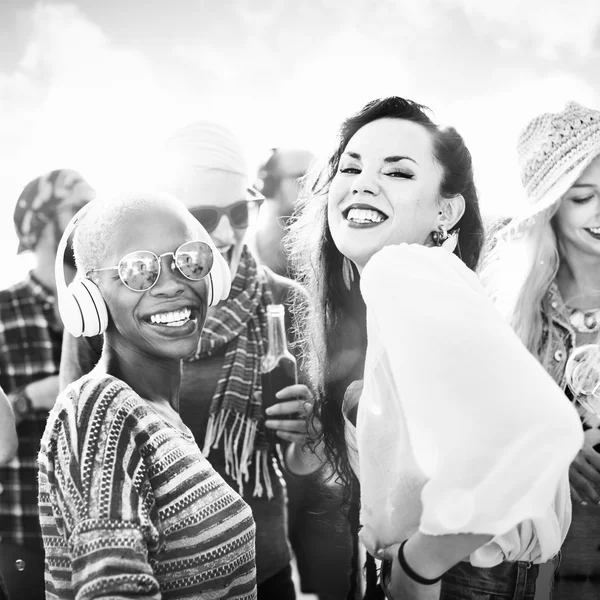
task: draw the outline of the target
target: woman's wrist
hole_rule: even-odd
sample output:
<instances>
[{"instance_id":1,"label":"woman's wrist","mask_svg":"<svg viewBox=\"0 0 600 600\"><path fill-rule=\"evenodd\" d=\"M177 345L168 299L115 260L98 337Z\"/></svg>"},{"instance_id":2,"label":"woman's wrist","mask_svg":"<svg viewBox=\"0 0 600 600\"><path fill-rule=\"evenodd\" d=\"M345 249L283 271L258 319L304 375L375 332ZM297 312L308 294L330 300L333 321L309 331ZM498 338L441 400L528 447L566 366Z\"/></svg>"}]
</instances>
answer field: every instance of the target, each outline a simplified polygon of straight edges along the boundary
<instances>
[{"instance_id":1,"label":"woman's wrist","mask_svg":"<svg viewBox=\"0 0 600 600\"><path fill-rule=\"evenodd\" d=\"M431 547L431 540L418 533L405 541L401 547L402 554L407 566L415 572L420 577L427 580L437 580L446 572L451 565L446 565L442 561L437 548Z\"/></svg>"},{"instance_id":2,"label":"woman's wrist","mask_svg":"<svg viewBox=\"0 0 600 600\"><path fill-rule=\"evenodd\" d=\"M417 531L407 540L403 550L404 557L408 565L420 576L426 579L434 579L441 576L462 560L467 560L469 556L479 548L493 539L493 535L487 534L456 534L430 535Z\"/></svg>"},{"instance_id":3,"label":"woman's wrist","mask_svg":"<svg viewBox=\"0 0 600 600\"><path fill-rule=\"evenodd\" d=\"M405 555L405 549L406 545L409 540L405 540L399 547L397 557L399 563L404 573L411 579L417 583L423 585L433 585L440 581L443 575L443 573L433 577L426 577L416 572L408 562Z\"/></svg>"},{"instance_id":4,"label":"woman's wrist","mask_svg":"<svg viewBox=\"0 0 600 600\"><path fill-rule=\"evenodd\" d=\"M291 442L285 450L284 454L285 466L288 472L295 476L305 476L313 474L323 466L323 460L312 448L306 447L302 444L295 442Z\"/></svg>"}]
</instances>

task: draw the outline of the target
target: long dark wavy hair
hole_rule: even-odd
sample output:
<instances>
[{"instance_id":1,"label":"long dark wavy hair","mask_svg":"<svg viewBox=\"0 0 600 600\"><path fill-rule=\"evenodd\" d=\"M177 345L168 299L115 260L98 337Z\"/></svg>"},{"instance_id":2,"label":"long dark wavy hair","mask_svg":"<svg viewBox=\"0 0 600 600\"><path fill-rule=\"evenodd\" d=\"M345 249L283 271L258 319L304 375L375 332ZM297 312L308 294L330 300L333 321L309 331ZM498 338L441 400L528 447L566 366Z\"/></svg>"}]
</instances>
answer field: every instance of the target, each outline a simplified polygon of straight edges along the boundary
<instances>
[{"instance_id":1,"label":"long dark wavy hair","mask_svg":"<svg viewBox=\"0 0 600 600\"><path fill-rule=\"evenodd\" d=\"M471 155L459 133L452 127L445 128L435 124L427 114L428 108L398 96L371 101L357 113L343 122L339 133L337 145L326 166L308 175L299 201L296 215L286 238L294 276L305 286L308 296L298 297L294 309L294 318L305 364L316 395L314 415L321 421L325 453L345 487L345 499L349 499L354 480L347 453L341 407L345 392L350 383L363 377L367 341L366 326L366 308L359 289L359 273L353 265L354 280L348 290L342 275L343 256L333 241L327 217L327 202L329 187L338 170L340 158L353 135L365 125L382 118L404 119L422 125L432 136L434 157L444 170L439 192L442 198L451 198L461 193L465 200L465 212L455 227L460 230L456 252L470 269L475 270L480 256L484 234L477 193L474 183Z\"/></svg>"}]
</instances>

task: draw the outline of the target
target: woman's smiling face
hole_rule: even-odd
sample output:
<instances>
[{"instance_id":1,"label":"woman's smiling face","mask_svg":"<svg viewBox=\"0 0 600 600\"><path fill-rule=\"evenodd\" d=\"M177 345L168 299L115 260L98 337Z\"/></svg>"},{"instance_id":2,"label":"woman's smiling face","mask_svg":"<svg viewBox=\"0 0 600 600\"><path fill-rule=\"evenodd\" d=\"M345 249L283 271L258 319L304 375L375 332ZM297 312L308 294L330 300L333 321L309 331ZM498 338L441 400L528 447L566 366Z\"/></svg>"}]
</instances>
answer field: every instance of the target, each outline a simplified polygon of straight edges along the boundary
<instances>
[{"instance_id":1,"label":"woman's smiling face","mask_svg":"<svg viewBox=\"0 0 600 600\"><path fill-rule=\"evenodd\" d=\"M588 255L596 258L600 257L600 157L597 157L587 168L562 198L555 219L559 240L564 249L569 249L581 255Z\"/></svg>"},{"instance_id":2,"label":"woman's smiling face","mask_svg":"<svg viewBox=\"0 0 600 600\"><path fill-rule=\"evenodd\" d=\"M338 170L331 183L328 199L328 222L334 242L341 253L353 261L360 271L375 253L385 246L404 242L424 244L437 226L440 210L440 189L443 173L433 154L433 141L430 133L422 126L411 121L392 118L382 118L365 125L354 134L341 157Z\"/></svg>"},{"instance_id":3,"label":"woman's smiling face","mask_svg":"<svg viewBox=\"0 0 600 600\"><path fill-rule=\"evenodd\" d=\"M160 276L152 288L143 292L132 291L121 282L117 270L101 272L99 285L110 315L107 333L112 346L124 345L137 351L159 359L180 359L188 356L196 350L206 315L208 289L207 280L193 281L186 278L175 268L171 268L172 256L163 256L161 260ZM165 253L175 252L183 243L199 239L196 221L181 207L175 207L166 203L157 203L152 209L133 213L119 221L117 234L113 236L115 246L105 261L104 267L116 266L123 256L138 250L148 250L159 256Z\"/></svg>"}]
</instances>

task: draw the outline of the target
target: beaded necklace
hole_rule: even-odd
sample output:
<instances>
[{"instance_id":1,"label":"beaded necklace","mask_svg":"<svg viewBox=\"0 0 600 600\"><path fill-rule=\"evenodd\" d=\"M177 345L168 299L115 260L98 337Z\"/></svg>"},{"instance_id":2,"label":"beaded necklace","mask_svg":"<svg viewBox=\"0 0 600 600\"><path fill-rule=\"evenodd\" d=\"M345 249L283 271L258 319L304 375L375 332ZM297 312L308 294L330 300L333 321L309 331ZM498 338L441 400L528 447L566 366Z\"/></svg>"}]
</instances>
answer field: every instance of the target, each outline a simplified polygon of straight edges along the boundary
<instances>
[{"instance_id":1,"label":"beaded necklace","mask_svg":"<svg viewBox=\"0 0 600 600\"><path fill-rule=\"evenodd\" d=\"M600 331L600 308L586 310L569 308L569 320L571 324L575 329L577 331L581 333L594 333Z\"/></svg>"}]
</instances>

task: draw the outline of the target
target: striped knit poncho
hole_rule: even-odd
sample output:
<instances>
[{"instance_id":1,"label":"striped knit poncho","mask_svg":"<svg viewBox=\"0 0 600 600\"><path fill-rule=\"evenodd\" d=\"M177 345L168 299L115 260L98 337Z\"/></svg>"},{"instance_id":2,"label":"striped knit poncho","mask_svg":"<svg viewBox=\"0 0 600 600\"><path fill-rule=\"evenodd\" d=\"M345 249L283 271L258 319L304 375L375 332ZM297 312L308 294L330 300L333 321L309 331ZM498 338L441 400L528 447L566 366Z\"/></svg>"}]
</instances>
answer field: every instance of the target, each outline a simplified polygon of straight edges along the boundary
<instances>
[{"instance_id":1,"label":"striped knit poncho","mask_svg":"<svg viewBox=\"0 0 600 600\"><path fill-rule=\"evenodd\" d=\"M183 432L163 420L150 406L121 380L96 373L81 378L60 395L49 417L39 455L39 491L40 519L46 556L46 597L50 599L126 598L213 599L255 599L255 526L250 509L213 469L201 453L190 431Z\"/></svg>"}]
</instances>

